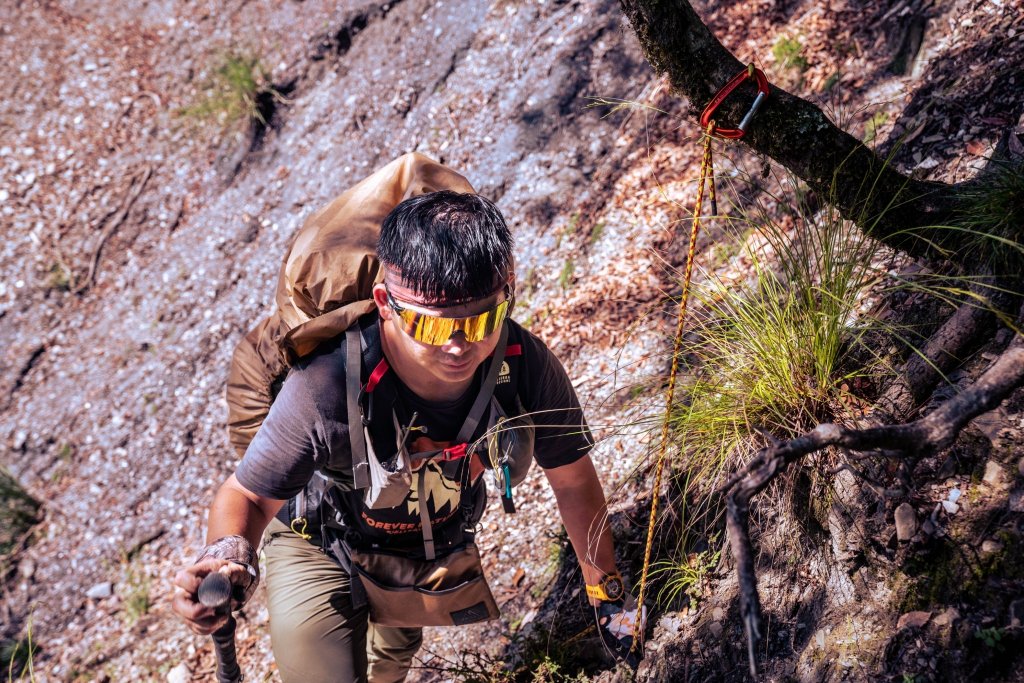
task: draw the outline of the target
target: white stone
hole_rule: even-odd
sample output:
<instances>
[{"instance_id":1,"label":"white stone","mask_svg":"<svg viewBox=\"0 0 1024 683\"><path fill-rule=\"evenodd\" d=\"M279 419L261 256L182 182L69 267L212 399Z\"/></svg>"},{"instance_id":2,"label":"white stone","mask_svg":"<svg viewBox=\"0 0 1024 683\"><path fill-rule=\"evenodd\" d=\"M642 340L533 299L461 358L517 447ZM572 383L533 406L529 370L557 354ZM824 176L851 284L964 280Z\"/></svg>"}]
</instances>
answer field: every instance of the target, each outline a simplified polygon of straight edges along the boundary
<instances>
[{"instance_id":1,"label":"white stone","mask_svg":"<svg viewBox=\"0 0 1024 683\"><path fill-rule=\"evenodd\" d=\"M679 634L684 624L676 612L662 616L657 623L667 634L674 638Z\"/></svg>"},{"instance_id":2,"label":"white stone","mask_svg":"<svg viewBox=\"0 0 1024 683\"><path fill-rule=\"evenodd\" d=\"M990 539L986 539L982 544L981 548L983 553L997 553L1003 549L1003 544L996 540Z\"/></svg>"},{"instance_id":3,"label":"white stone","mask_svg":"<svg viewBox=\"0 0 1024 683\"><path fill-rule=\"evenodd\" d=\"M166 679L167 683L187 683L190 679L190 674L187 665L184 663L180 663L168 672Z\"/></svg>"},{"instance_id":4,"label":"white stone","mask_svg":"<svg viewBox=\"0 0 1024 683\"><path fill-rule=\"evenodd\" d=\"M113 584L109 581L96 584L89 589L86 594L88 598L98 600L109 598L113 595Z\"/></svg>"}]
</instances>

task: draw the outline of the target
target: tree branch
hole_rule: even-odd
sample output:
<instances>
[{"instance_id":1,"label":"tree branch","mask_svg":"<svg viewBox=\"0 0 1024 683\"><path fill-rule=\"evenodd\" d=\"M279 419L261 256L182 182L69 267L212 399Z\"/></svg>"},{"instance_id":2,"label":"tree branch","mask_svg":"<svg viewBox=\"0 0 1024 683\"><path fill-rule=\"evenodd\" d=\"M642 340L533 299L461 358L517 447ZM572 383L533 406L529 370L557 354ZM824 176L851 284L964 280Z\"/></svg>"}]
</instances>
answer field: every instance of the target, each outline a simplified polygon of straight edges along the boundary
<instances>
[{"instance_id":1,"label":"tree branch","mask_svg":"<svg viewBox=\"0 0 1024 683\"><path fill-rule=\"evenodd\" d=\"M858 140L832 124L818 107L773 85L770 96L742 141L755 151L770 157L800 177L823 199L835 205L844 217L855 222L866 234L915 257L935 258L950 251L962 251L970 236L964 232L933 227L953 223L961 206L961 186L922 181L903 175ZM634 29L644 53L657 72L667 74L674 92L690 100L695 117L720 88L745 67L715 38L686 0L619 0L623 11ZM749 81L723 102L716 115L721 126L735 126L748 110L757 91Z\"/></svg>"}]
</instances>

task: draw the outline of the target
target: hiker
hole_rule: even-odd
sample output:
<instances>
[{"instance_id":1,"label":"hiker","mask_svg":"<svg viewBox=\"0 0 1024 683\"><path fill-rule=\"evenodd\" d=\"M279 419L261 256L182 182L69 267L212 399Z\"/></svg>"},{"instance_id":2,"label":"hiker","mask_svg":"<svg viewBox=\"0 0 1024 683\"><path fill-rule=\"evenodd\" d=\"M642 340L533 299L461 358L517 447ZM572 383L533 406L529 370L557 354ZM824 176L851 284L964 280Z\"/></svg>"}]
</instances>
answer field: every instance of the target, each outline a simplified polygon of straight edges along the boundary
<instances>
[{"instance_id":1,"label":"hiker","mask_svg":"<svg viewBox=\"0 0 1024 683\"><path fill-rule=\"evenodd\" d=\"M408 155L381 171L387 183L402 181L401 202L380 222L376 256L381 268L372 285L370 310L334 338L322 341L308 355L297 357L236 470L217 491L209 511L207 543L195 564L177 573L174 609L197 634L210 634L227 620L196 601L201 578L213 570L227 574L235 586L235 608L251 596L259 580L257 547L263 537L272 647L283 681L403 681L422 640L423 625L466 624L497 617L497 608L482 572L472 535L486 503L485 481L491 480L506 512L513 513L512 489L536 458L555 494L559 513L578 557L603 638L625 658L638 610L616 567L602 487L589 455L591 437L566 371L542 342L511 320L515 287L512 236L499 210L485 198L409 180L441 172L423 157ZM301 232L291 250L307 244Z\"/></svg>"}]
</instances>

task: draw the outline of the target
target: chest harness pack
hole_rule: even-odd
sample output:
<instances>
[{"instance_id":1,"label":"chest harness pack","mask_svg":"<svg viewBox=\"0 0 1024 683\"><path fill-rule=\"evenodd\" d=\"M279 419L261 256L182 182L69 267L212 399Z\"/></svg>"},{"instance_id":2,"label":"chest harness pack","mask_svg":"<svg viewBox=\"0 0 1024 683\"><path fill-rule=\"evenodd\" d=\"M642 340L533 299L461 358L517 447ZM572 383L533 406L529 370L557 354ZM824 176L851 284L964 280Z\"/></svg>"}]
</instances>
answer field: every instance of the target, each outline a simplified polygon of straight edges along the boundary
<instances>
[{"instance_id":1,"label":"chest harness pack","mask_svg":"<svg viewBox=\"0 0 1024 683\"><path fill-rule=\"evenodd\" d=\"M388 537L367 523L360 512L392 509L407 502L413 490L418 498L422 551L402 545L402 550L432 561L448 549L472 540L472 529L482 514L486 498L484 477L472 481L470 461L476 455L498 491L505 513L514 513L513 487L524 479L533 460L534 428L518 397L523 349L517 338L509 344L511 325L503 324L495 351L478 372L478 390L454 442L427 451L409 452L410 435L425 428L416 424L418 414L409 410L400 398L395 376L382 354L375 316L370 316L346 330L343 353L345 368L349 449L335 445L326 466L319 470L306 488L283 508L293 531L321 546L345 567L349 547L388 547ZM459 513L436 527L428 509L427 461L432 461L445 479L459 484Z\"/></svg>"}]
</instances>

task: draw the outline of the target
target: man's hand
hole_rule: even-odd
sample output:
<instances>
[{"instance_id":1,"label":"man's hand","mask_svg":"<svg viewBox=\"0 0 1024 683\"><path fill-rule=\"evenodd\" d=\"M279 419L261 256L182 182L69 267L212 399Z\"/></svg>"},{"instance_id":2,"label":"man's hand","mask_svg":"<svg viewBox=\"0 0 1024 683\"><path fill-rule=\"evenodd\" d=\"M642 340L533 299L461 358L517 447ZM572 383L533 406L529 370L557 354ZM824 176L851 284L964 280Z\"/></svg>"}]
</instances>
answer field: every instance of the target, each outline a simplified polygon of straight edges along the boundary
<instances>
[{"instance_id":1,"label":"man's hand","mask_svg":"<svg viewBox=\"0 0 1024 683\"><path fill-rule=\"evenodd\" d=\"M638 667L642 654L642 645L638 645L634 650L634 634L638 630L642 635L646 626L647 611L645 606L641 608L632 594L626 593L621 600L610 602L601 601L595 608L595 616L598 626L598 630L604 642L616 658L626 662L634 670ZM641 622L637 628L637 619Z\"/></svg>"},{"instance_id":2,"label":"man's hand","mask_svg":"<svg viewBox=\"0 0 1024 683\"><path fill-rule=\"evenodd\" d=\"M204 576L216 571L225 574L234 587L247 586L253 581L247 566L223 559L206 557L190 567L177 573L173 580L176 592L172 602L172 608L186 623L189 628L198 635L209 635L225 624L229 615L229 611L218 611L202 605L198 600L197 593ZM240 607L241 603L236 598L232 603L232 608Z\"/></svg>"}]
</instances>

